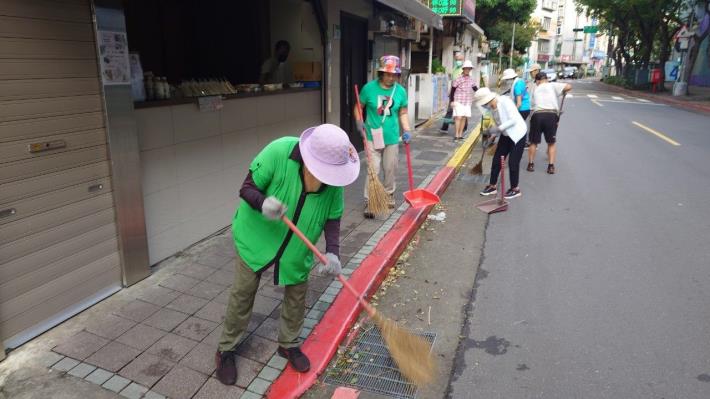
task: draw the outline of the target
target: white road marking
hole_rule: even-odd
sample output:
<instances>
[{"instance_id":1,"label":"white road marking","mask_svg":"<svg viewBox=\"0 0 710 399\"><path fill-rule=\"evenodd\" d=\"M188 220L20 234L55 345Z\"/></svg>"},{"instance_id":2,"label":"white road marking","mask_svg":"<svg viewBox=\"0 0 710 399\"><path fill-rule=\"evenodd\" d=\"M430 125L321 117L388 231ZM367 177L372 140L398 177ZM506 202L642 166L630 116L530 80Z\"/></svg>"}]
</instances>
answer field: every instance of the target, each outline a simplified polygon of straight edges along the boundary
<instances>
[{"instance_id":1,"label":"white road marking","mask_svg":"<svg viewBox=\"0 0 710 399\"><path fill-rule=\"evenodd\" d=\"M603 107L603 106L599 101L592 99L591 102L599 106L599 107Z\"/></svg>"},{"instance_id":2,"label":"white road marking","mask_svg":"<svg viewBox=\"0 0 710 399\"><path fill-rule=\"evenodd\" d=\"M624 98L616 96L613 96L611 97L615 100L622 100L623 102Z\"/></svg>"},{"instance_id":3,"label":"white road marking","mask_svg":"<svg viewBox=\"0 0 710 399\"><path fill-rule=\"evenodd\" d=\"M637 98L638 101L646 103L650 103L651 101L645 99L639 98Z\"/></svg>"},{"instance_id":4,"label":"white road marking","mask_svg":"<svg viewBox=\"0 0 710 399\"><path fill-rule=\"evenodd\" d=\"M588 97L594 99L598 98L598 96L593 94L587 94Z\"/></svg>"},{"instance_id":5,"label":"white road marking","mask_svg":"<svg viewBox=\"0 0 710 399\"><path fill-rule=\"evenodd\" d=\"M566 97L571 98L575 97L572 95L574 94L566 94Z\"/></svg>"}]
</instances>

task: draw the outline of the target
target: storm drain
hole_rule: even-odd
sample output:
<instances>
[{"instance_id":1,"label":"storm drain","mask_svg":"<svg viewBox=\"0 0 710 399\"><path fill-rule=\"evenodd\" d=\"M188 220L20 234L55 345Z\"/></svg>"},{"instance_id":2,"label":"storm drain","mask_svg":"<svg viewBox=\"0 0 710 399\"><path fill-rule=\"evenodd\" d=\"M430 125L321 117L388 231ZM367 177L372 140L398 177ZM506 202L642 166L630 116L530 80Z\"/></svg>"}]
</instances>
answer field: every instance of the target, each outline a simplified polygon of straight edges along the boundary
<instances>
[{"instance_id":1,"label":"storm drain","mask_svg":"<svg viewBox=\"0 0 710 399\"><path fill-rule=\"evenodd\" d=\"M386 346L378 328L373 325L368 325L353 341L342 356L340 356L336 365L328 370L324 381L329 384L348 387L398 398L405 398L412 399L416 397L417 387L406 380L400 373ZM417 332L409 331L413 334L423 337L432 347L437 334L430 332Z\"/></svg>"}]
</instances>

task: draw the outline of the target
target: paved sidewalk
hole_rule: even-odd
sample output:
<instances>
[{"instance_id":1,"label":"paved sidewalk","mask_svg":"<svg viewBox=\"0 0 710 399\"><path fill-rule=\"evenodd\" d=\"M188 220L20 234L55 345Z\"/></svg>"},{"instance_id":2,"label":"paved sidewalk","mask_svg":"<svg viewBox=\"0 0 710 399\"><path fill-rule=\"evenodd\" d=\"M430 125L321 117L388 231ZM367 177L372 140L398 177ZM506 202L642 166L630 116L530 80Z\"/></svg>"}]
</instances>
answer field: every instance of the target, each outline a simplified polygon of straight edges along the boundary
<instances>
[{"instance_id":1,"label":"paved sidewalk","mask_svg":"<svg viewBox=\"0 0 710 399\"><path fill-rule=\"evenodd\" d=\"M260 398L285 367L285 361L275 354L277 327L283 288L272 285L272 271L266 271L258 292L248 333L238 349L238 381L235 387L222 386L214 377L214 353L221 330L230 287L233 280L235 256L230 229L227 229L160 263L150 277L116 294L14 351L0 365L0 396L31 398L46 397L48 392L94 392L83 397L111 397L111 392L130 398L206 398L215 397L238 398ZM341 255L343 264L356 263L368 253L406 208L401 206L388 218L369 220L362 217L362 190L367 172L364 162L358 181L346 189L346 211L341 222ZM461 143L439 133L440 121L418 129L412 144L413 170L416 185L435 174ZM306 337L339 292L339 283L314 272L310 280L307 298L307 318L302 336ZM407 188L406 161L402 147L398 174L396 195L399 205ZM468 127L477 125L475 116Z\"/></svg>"}]
</instances>

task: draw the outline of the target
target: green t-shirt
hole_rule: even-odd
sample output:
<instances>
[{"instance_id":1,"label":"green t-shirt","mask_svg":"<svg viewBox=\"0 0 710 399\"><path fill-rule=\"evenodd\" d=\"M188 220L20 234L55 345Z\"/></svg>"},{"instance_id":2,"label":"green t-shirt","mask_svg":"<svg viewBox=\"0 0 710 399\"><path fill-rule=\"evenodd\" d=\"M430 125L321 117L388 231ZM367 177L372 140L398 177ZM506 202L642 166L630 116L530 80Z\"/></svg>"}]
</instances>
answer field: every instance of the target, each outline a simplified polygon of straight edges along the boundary
<instances>
[{"instance_id":1,"label":"green t-shirt","mask_svg":"<svg viewBox=\"0 0 710 399\"><path fill-rule=\"evenodd\" d=\"M368 140L372 140L371 129L382 127L385 145L399 144L400 131L399 112L402 107L406 108L408 105L408 98L406 90L399 84L395 83L394 87L389 89L383 89L376 79L365 84L360 92L360 100L366 111L366 119L365 123ZM389 108L385 109L389 101L390 97L394 92L392 103ZM383 115L387 115L385 117L383 123Z\"/></svg>"},{"instance_id":2,"label":"green t-shirt","mask_svg":"<svg viewBox=\"0 0 710 399\"><path fill-rule=\"evenodd\" d=\"M337 219L342 216L344 208L343 187L336 187L323 184L318 192L312 193L305 192L300 159L293 159L292 154L299 141L297 137L283 137L268 144L256 157L251 164L250 169L255 184L266 197L274 196L287 206L287 215L308 238L312 242L317 242L327 220ZM256 272L274 263L275 281L282 285L300 284L307 281L313 262L313 253L279 220L272 221L264 217L260 211L253 209L246 201L242 200L233 220L232 229L237 250L243 261Z\"/></svg>"}]
</instances>

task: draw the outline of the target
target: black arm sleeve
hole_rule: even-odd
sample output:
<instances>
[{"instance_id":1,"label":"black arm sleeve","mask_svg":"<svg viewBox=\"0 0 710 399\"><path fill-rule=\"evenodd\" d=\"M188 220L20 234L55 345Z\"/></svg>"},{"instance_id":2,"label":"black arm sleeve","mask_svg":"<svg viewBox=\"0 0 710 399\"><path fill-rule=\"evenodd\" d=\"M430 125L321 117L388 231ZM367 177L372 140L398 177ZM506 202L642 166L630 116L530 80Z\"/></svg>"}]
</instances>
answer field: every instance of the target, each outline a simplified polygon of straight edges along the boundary
<instances>
[{"instance_id":1,"label":"black arm sleeve","mask_svg":"<svg viewBox=\"0 0 710 399\"><path fill-rule=\"evenodd\" d=\"M252 177L252 173L250 170L245 179L239 192L241 198L243 198L252 208L261 212L263 203L265 199L265 195L259 190L254 181Z\"/></svg>"}]
</instances>

